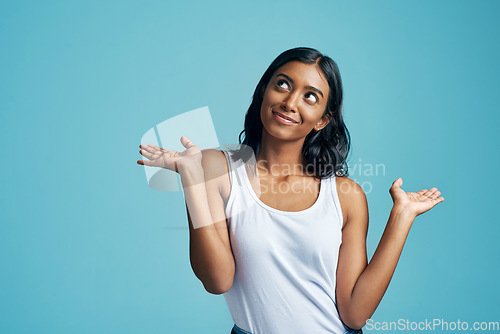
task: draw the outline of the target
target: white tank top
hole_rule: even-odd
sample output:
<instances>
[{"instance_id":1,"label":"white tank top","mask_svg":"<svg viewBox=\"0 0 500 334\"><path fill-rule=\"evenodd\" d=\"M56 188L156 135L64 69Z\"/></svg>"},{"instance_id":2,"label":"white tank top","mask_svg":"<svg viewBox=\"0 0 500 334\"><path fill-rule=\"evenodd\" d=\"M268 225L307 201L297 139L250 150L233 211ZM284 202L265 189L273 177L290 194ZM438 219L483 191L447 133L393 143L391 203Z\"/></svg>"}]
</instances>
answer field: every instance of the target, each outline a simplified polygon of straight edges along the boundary
<instances>
[{"instance_id":1,"label":"white tank top","mask_svg":"<svg viewBox=\"0 0 500 334\"><path fill-rule=\"evenodd\" d=\"M230 158L233 153L229 150L222 150L227 159L231 186L230 194L226 207L226 214L231 245L235 260L235 274L232 287L224 295L235 325L247 332L254 334L301 334L308 333L321 334L332 333L341 334L349 330L341 322L336 305L336 275L343 219L334 176L321 180L319 195L315 203L305 210L293 212L277 210L263 203L252 188L249 177L242 160L234 161Z\"/></svg>"}]
</instances>

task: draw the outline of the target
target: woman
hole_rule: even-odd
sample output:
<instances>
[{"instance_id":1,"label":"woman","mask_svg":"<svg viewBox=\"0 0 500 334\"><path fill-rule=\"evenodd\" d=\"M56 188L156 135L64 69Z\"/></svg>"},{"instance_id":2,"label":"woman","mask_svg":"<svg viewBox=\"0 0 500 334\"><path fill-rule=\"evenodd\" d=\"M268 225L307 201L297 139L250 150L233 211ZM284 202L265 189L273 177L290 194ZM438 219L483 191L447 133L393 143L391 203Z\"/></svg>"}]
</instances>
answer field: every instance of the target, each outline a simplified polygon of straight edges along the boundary
<instances>
[{"instance_id":1,"label":"woman","mask_svg":"<svg viewBox=\"0 0 500 334\"><path fill-rule=\"evenodd\" d=\"M161 167L177 171L180 175L185 194L190 230L190 257L193 270L209 293L224 295L235 323L231 333L315 333L360 332L379 304L391 280L407 236L415 217L429 210L444 199L436 188L412 193L401 190L402 179L398 178L389 189L394 203L385 230L371 261L367 262L366 239L368 224L368 211L366 197L361 187L347 177L346 159L350 144L349 135L342 118L342 84L337 66L333 60L310 48L296 48L285 51L273 61L258 84L245 119L245 129L240 135L241 148L237 150L199 150L188 138L180 137L186 150L182 153L143 144L140 153L150 160L138 160L139 164Z\"/></svg>"}]
</instances>

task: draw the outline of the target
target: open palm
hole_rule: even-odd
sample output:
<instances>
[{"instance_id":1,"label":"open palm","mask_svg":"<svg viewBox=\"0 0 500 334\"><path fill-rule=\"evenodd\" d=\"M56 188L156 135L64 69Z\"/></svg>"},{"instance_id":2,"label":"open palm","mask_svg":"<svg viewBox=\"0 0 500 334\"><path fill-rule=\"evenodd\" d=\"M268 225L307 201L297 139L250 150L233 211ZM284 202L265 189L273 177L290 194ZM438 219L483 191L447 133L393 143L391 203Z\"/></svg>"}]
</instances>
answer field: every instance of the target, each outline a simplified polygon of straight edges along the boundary
<instances>
[{"instance_id":1,"label":"open palm","mask_svg":"<svg viewBox=\"0 0 500 334\"><path fill-rule=\"evenodd\" d=\"M395 206L398 205L403 207L409 210L415 215L415 217L429 210L439 203L445 200L440 196L441 194L436 187L429 189L431 190L424 189L417 192L405 192L401 187L403 182L402 178L398 178L393 184L390 189L390 193L393 200Z\"/></svg>"},{"instance_id":2,"label":"open palm","mask_svg":"<svg viewBox=\"0 0 500 334\"><path fill-rule=\"evenodd\" d=\"M149 160L138 160L137 163L142 165L163 168L174 171L179 172L179 170L190 165L201 164L201 156L202 158L201 150L186 137L182 136L181 139L181 143L186 149L185 151L181 152L166 149L153 145L140 145L141 150L138 152Z\"/></svg>"}]
</instances>

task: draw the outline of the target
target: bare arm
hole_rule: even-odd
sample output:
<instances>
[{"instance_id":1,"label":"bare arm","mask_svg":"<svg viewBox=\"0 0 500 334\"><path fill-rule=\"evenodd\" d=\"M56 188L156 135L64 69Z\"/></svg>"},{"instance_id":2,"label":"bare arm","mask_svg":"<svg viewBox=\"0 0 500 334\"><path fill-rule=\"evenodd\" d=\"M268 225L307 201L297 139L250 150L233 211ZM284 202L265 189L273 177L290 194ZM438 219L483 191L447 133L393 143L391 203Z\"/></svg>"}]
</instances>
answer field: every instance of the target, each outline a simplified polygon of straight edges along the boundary
<instances>
[{"instance_id":1,"label":"bare arm","mask_svg":"<svg viewBox=\"0 0 500 334\"><path fill-rule=\"evenodd\" d=\"M232 287L235 269L235 265L229 239L223 200L220 193L219 185L220 169L215 167L224 161L217 150L205 150L203 154L203 172L190 170L180 175L183 186L189 223L190 239L190 259L192 268L195 274L201 281L208 292L215 294L221 294L226 292Z\"/></svg>"},{"instance_id":2,"label":"bare arm","mask_svg":"<svg viewBox=\"0 0 500 334\"><path fill-rule=\"evenodd\" d=\"M214 150L208 150L200 151L189 139L182 137L181 142L187 149L182 153L165 149L152 145L141 145L140 153L150 160L139 160L138 163L143 165L160 167L179 172L185 196L190 235L190 259L192 268L195 274L201 281L208 292L215 294L220 294L229 290L232 285L235 269L234 259L230 246L223 201L220 190L221 178L227 177L227 168L225 164L225 159L221 152Z\"/></svg>"},{"instance_id":3,"label":"bare arm","mask_svg":"<svg viewBox=\"0 0 500 334\"><path fill-rule=\"evenodd\" d=\"M367 264L366 247L366 237L368 225L368 209L365 195L361 188L354 182L345 177L342 182L347 184L338 188L343 190L338 192L342 206L347 213L342 235L342 245L340 250L337 274L337 295L339 314L346 325L352 328L362 328L375 311L387 289L394 272L410 229L416 216L431 209L435 205L443 200L436 188L429 190L423 190L417 193L406 193L400 188L402 183L401 179L396 180L390 190L394 203L384 232L377 248L369 264Z\"/></svg>"}]
</instances>

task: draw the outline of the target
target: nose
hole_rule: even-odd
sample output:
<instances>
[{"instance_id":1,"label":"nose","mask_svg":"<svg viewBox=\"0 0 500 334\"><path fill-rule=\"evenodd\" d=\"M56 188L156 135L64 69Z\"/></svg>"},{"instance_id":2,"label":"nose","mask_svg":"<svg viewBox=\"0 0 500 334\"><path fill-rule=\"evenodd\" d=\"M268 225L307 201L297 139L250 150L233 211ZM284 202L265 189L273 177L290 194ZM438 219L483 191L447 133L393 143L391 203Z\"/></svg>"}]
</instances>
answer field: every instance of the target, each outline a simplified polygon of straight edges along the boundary
<instances>
[{"instance_id":1,"label":"nose","mask_svg":"<svg viewBox=\"0 0 500 334\"><path fill-rule=\"evenodd\" d=\"M299 99L300 99L300 93L298 92L291 92L291 93L287 95L286 99L283 101L282 106L283 109L289 112L296 112Z\"/></svg>"}]
</instances>

